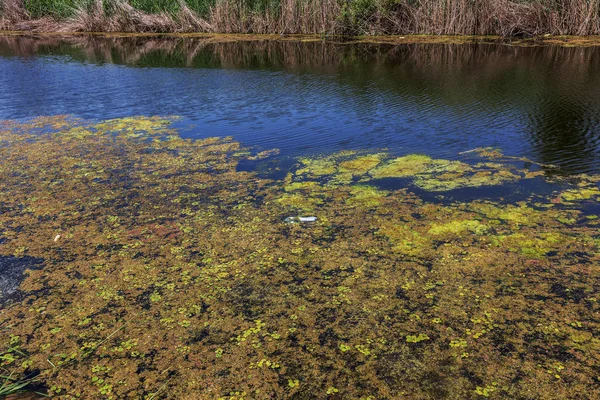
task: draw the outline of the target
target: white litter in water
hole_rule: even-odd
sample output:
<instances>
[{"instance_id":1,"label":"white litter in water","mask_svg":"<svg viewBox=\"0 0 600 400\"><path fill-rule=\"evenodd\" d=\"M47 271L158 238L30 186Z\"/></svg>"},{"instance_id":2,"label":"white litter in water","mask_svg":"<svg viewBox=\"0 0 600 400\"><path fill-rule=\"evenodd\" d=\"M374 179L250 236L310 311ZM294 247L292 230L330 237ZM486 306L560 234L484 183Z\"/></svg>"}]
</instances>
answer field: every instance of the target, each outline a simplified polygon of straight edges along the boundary
<instances>
[{"instance_id":1,"label":"white litter in water","mask_svg":"<svg viewBox=\"0 0 600 400\"><path fill-rule=\"evenodd\" d=\"M284 221L288 223L305 222L313 222L317 221L317 217L311 216L309 217L286 217Z\"/></svg>"},{"instance_id":2,"label":"white litter in water","mask_svg":"<svg viewBox=\"0 0 600 400\"><path fill-rule=\"evenodd\" d=\"M471 153L481 150L478 148L476 149L474 149L460 152L457 154L462 155Z\"/></svg>"}]
</instances>

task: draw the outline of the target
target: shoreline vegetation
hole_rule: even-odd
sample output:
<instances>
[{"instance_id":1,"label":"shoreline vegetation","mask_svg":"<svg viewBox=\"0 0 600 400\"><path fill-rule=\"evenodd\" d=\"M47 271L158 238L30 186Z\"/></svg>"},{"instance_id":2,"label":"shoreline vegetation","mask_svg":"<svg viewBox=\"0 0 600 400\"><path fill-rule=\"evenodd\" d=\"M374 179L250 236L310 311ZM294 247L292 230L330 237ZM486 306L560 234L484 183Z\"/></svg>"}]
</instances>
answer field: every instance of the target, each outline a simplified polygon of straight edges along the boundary
<instances>
[{"instance_id":1,"label":"shoreline vegetation","mask_svg":"<svg viewBox=\"0 0 600 400\"><path fill-rule=\"evenodd\" d=\"M172 32L96 32L74 31L50 31L0 30L0 36L9 37L19 36L34 39L63 39L81 37L115 39L139 38L156 39L196 39L208 44L251 42L294 42L298 43L319 42L325 41L342 45L362 44L383 45L395 45L442 44L452 45L471 44L500 44L524 47L547 46L570 47L591 47L600 46L600 36L545 35L528 37L504 37L492 35L485 36L477 35L383 35L346 37L333 35L326 37L314 34L292 34L288 35L268 34L252 34L212 33L198 32L194 33Z\"/></svg>"},{"instance_id":2,"label":"shoreline vegetation","mask_svg":"<svg viewBox=\"0 0 600 400\"><path fill-rule=\"evenodd\" d=\"M305 35L349 37L370 37L410 35L434 35L487 36L519 38L551 35L556 36L587 36L600 35L600 0L528 0L524 1L496 0L458 1L434 0L182 0L0 0L0 31L58 32L191 33Z\"/></svg>"}]
</instances>

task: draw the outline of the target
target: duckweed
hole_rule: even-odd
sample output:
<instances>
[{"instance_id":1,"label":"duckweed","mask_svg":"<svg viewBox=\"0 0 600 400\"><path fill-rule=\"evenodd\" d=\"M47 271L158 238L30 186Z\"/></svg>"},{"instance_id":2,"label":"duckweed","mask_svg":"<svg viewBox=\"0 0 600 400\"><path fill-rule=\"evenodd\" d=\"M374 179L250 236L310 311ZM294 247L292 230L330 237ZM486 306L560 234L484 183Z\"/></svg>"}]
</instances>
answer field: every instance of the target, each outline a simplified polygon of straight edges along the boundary
<instances>
[{"instance_id":1,"label":"duckweed","mask_svg":"<svg viewBox=\"0 0 600 400\"><path fill-rule=\"evenodd\" d=\"M567 190L561 194L562 199L568 202L593 199L596 200L600 200L600 188L596 187L582 187L580 188Z\"/></svg>"},{"instance_id":2,"label":"duckweed","mask_svg":"<svg viewBox=\"0 0 600 400\"><path fill-rule=\"evenodd\" d=\"M500 163L482 162L472 165L463 162L440 159L433 159L429 156L414 154L391 159L386 153L379 153L367 155L361 155L356 152L345 151L331 155L313 158L300 158L301 167L296 170L295 175L297 179L326 179L330 185L336 186L349 184L356 180L364 182L388 178L411 178L414 185L424 190L434 192L443 192L463 188L500 185L524 179L532 179L544 174L540 171L520 170L510 163ZM482 151L482 156L493 157L496 153L489 154Z\"/></svg>"},{"instance_id":3,"label":"duckweed","mask_svg":"<svg viewBox=\"0 0 600 400\"><path fill-rule=\"evenodd\" d=\"M459 236L463 234L468 231L469 232L479 235L485 234L488 230L488 227L477 220L463 220L461 221L452 221L447 223L439 224L436 223L432 224L428 232L430 234L434 236L439 236L449 234L456 236Z\"/></svg>"},{"instance_id":4,"label":"duckweed","mask_svg":"<svg viewBox=\"0 0 600 400\"><path fill-rule=\"evenodd\" d=\"M496 150L481 151L479 163L438 160L420 154L395 158L382 153L347 152L299 160L297 168L281 181L236 168L242 159L274 157L276 151L255 154L230 138L183 140L171 126L171 118L139 117L93 122L60 116L21 121L0 121L0 216L1 254L43 258L44 268L28 271L21 285L21 297L15 297L0 311L0 367L4 376L34 377L50 394L66 398L342 398L373 399L378 398L572 398L574 393L600 399L597 377L600 356L598 312L600 253L596 219L590 218L579 205L595 199L596 176L581 177L580 184L553 178L559 190L511 205L497 200L425 201L407 188L380 190L374 184L382 177L406 177L422 189L435 191L545 177L536 170L519 169ZM285 224L285 217L301 214L297 210L310 210L318 223Z\"/></svg>"},{"instance_id":5,"label":"duckweed","mask_svg":"<svg viewBox=\"0 0 600 400\"><path fill-rule=\"evenodd\" d=\"M420 334L418 335L407 335L406 338L406 342L409 343L418 343L423 341L430 340L430 338L428 335L424 334Z\"/></svg>"},{"instance_id":6,"label":"duckweed","mask_svg":"<svg viewBox=\"0 0 600 400\"><path fill-rule=\"evenodd\" d=\"M388 178L404 178L409 177L414 178L414 184L422 189L429 191L447 191L467 187L473 187L497 185L516 180L520 177L514 173L506 165L485 163L479 164L477 170L464 162L433 159L423 155L410 155L394 159L381 166L370 171L370 176L375 179Z\"/></svg>"},{"instance_id":7,"label":"duckweed","mask_svg":"<svg viewBox=\"0 0 600 400\"><path fill-rule=\"evenodd\" d=\"M382 154L373 154L354 158L349 160L343 161L339 164L339 170L343 172L349 172L355 175L363 175L365 174L374 168L381 162Z\"/></svg>"},{"instance_id":8,"label":"duckweed","mask_svg":"<svg viewBox=\"0 0 600 400\"><path fill-rule=\"evenodd\" d=\"M397 158L389 161L385 164L369 172L372 177L377 179L386 178L411 177L421 173L425 173L426 171L438 168L439 169L445 166L449 166L450 162L434 160L430 157L425 155L409 155Z\"/></svg>"}]
</instances>

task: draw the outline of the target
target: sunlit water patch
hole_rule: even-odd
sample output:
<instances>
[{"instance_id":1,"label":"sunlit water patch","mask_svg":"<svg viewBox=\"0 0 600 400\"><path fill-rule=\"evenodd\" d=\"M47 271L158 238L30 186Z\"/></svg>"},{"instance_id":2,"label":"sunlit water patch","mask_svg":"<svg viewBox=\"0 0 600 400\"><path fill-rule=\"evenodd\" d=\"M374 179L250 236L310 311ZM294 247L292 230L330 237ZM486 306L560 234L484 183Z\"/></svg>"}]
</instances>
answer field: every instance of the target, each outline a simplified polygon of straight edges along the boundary
<instances>
[{"instance_id":1,"label":"sunlit water patch","mask_svg":"<svg viewBox=\"0 0 600 400\"><path fill-rule=\"evenodd\" d=\"M302 398L412 399L443 398L551 398L599 398L599 281L596 269L600 260L597 214L582 211L584 205L597 205L600 197L597 174L562 178L525 158L515 159L484 147L457 161L420 154L394 154L383 149L334 152L280 162L276 151L248 148L231 138L183 139L168 117L133 117L93 122L64 117L44 117L24 122L0 122L1 257L13 260L44 259L43 268L29 270L19 288L22 297L0 310L0 365L6 376L35 379L50 395L71 398ZM495 198L429 200L419 193L443 194L544 181L547 189L512 202ZM399 179L407 185L381 188L381 179ZM265 162L264 172L241 167Z\"/></svg>"}]
</instances>

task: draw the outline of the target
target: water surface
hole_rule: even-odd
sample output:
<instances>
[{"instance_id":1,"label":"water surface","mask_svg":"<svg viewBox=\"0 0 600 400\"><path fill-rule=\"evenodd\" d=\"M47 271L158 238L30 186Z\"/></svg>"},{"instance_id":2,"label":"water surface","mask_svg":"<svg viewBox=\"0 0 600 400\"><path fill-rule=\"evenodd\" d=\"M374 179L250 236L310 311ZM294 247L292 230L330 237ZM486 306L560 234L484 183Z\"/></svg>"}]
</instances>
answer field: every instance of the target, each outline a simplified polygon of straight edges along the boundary
<instances>
[{"instance_id":1,"label":"water surface","mask_svg":"<svg viewBox=\"0 0 600 400\"><path fill-rule=\"evenodd\" d=\"M78 37L62 38L11 37L0 40L0 348L0 374L18 380L30 378L50 396L69 398L212 399L506 399L600 399L600 266L599 49L521 48L490 44L385 46L279 42L211 43L196 39Z\"/></svg>"},{"instance_id":2,"label":"water surface","mask_svg":"<svg viewBox=\"0 0 600 400\"><path fill-rule=\"evenodd\" d=\"M0 119L18 119L43 115L69 114L79 117L102 119L135 115L176 115L184 117L179 123L188 137L232 136L246 145L281 149L283 155L295 156L349 149L388 149L397 154L424 153L435 157L456 158L458 153L478 147L494 146L511 155L528 157L538 162L559 165L564 173L597 172L600 158L600 48L516 47L501 44L349 45L324 42L305 43L266 41L227 43L212 43L192 38L107 38L95 37L43 38L10 36L2 38L0 44Z\"/></svg>"}]
</instances>

